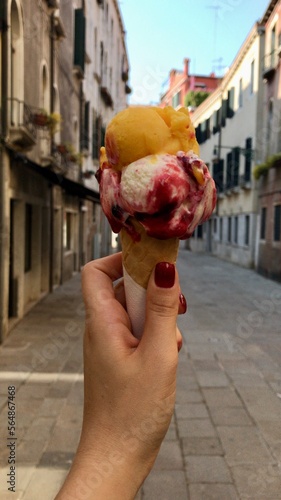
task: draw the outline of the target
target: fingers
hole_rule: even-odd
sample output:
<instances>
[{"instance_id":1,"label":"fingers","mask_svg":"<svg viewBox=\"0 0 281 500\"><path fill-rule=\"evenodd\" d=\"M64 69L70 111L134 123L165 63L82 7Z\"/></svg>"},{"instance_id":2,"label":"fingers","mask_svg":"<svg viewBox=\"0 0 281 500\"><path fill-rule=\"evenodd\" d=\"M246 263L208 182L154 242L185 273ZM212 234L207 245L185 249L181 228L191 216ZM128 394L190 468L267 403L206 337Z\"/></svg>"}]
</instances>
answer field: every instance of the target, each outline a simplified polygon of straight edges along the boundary
<instances>
[{"instance_id":1,"label":"fingers","mask_svg":"<svg viewBox=\"0 0 281 500\"><path fill-rule=\"evenodd\" d=\"M104 258L93 261L85 265L82 272L82 291L85 304L86 318L86 323L95 325L95 333L99 332L102 335L109 334L117 330L117 325L122 325L129 326L129 321L123 307L116 301L113 286L113 281L120 278L123 274L121 252Z\"/></svg>"},{"instance_id":2,"label":"fingers","mask_svg":"<svg viewBox=\"0 0 281 500\"><path fill-rule=\"evenodd\" d=\"M114 287L115 298L119 301L122 306L126 309L126 301L124 285L124 280L122 277L116 284ZM180 292L179 296L178 313L180 315L185 314L187 310L187 303L184 295Z\"/></svg>"},{"instance_id":3,"label":"fingers","mask_svg":"<svg viewBox=\"0 0 281 500\"><path fill-rule=\"evenodd\" d=\"M187 310L187 303L184 295L180 292L179 297L179 303L178 314L185 314Z\"/></svg>"},{"instance_id":4,"label":"fingers","mask_svg":"<svg viewBox=\"0 0 281 500\"><path fill-rule=\"evenodd\" d=\"M147 290L146 319L143 337L141 341L142 345L148 344L155 347L157 351L162 350L177 350L177 329L176 322L179 306L179 286L178 275L174 265L169 263L158 263L150 278Z\"/></svg>"},{"instance_id":5,"label":"fingers","mask_svg":"<svg viewBox=\"0 0 281 500\"><path fill-rule=\"evenodd\" d=\"M115 297L122 306L126 309L126 300L125 293L124 280L122 277L116 284L114 287L114 291Z\"/></svg>"},{"instance_id":6,"label":"fingers","mask_svg":"<svg viewBox=\"0 0 281 500\"><path fill-rule=\"evenodd\" d=\"M181 349L183 344L183 341L181 333L179 329L177 327L177 332L176 337L177 341L178 353Z\"/></svg>"}]
</instances>

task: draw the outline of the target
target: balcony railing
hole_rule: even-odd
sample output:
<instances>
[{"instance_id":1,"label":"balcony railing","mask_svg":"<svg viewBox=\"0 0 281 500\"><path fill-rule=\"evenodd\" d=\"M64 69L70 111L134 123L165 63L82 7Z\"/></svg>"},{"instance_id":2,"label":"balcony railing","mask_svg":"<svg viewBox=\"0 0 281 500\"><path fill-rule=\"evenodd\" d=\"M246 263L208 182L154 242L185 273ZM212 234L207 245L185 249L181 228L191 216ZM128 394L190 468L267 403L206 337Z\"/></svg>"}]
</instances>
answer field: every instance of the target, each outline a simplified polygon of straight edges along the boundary
<instances>
[{"instance_id":1,"label":"balcony railing","mask_svg":"<svg viewBox=\"0 0 281 500\"><path fill-rule=\"evenodd\" d=\"M13 148L19 150L27 150L32 148L36 142L36 129L33 123L32 116L33 116L31 108L25 104L25 102L16 98L8 98L8 131L9 139L8 141Z\"/></svg>"},{"instance_id":2,"label":"balcony railing","mask_svg":"<svg viewBox=\"0 0 281 500\"><path fill-rule=\"evenodd\" d=\"M276 70L281 53L281 47L277 47L279 48L275 49L269 53L264 56L263 65L263 78L268 81L272 78Z\"/></svg>"},{"instance_id":3,"label":"balcony railing","mask_svg":"<svg viewBox=\"0 0 281 500\"><path fill-rule=\"evenodd\" d=\"M247 190L247 189L251 189L251 182L250 175L248 174L244 174L239 176L239 184L243 190L244 189Z\"/></svg>"},{"instance_id":4,"label":"balcony railing","mask_svg":"<svg viewBox=\"0 0 281 500\"><path fill-rule=\"evenodd\" d=\"M110 91L108 87L102 83L101 87L100 88L101 96L105 104L109 107L113 107L113 100Z\"/></svg>"}]
</instances>

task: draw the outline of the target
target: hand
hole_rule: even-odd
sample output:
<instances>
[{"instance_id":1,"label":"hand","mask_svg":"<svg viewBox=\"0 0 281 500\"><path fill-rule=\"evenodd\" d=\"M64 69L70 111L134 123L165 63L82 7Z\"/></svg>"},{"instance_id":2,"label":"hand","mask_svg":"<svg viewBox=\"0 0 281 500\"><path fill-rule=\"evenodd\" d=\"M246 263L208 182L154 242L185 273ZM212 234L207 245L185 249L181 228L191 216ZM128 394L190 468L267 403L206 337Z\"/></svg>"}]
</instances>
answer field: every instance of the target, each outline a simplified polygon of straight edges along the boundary
<instances>
[{"instance_id":1,"label":"hand","mask_svg":"<svg viewBox=\"0 0 281 500\"><path fill-rule=\"evenodd\" d=\"M178 358L178 340L180 336L176 324L176 320L179 308L179 287L178 276L172 264L166 268L168 288L157 286L157 269L152 273L147 290L147 303L145 329L141 341L137 340L130 331L130 320L123 306L116 298L112 282L122 277L122 265L121 254L116 254L111 256L91 262L84 267L82 274L82 285L85 304L86 320L84 343L84 409L83 424L80 442L72 468L57 500L71 499L80 500L113 498L123 500L134 498L139 488L151 469L169 425L174 410L176 383L176 373Z\"/></svg>"}]
</instances>

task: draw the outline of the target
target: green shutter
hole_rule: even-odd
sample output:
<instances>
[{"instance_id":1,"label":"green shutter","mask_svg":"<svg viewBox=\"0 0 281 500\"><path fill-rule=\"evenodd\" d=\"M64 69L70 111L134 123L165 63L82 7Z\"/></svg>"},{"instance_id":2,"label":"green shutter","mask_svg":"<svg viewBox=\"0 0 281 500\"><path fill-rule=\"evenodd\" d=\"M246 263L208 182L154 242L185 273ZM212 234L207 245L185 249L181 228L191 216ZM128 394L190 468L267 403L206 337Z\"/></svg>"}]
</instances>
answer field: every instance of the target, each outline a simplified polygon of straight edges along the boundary
<instances>
[{"instance_id":1,"label":"green shutter","mask_svg":"<svg viewBox=\"0 0 281 500\"><path fill-rule=\"evenodd\" d=\"M80 67L83 73L84 72L85 54L85 42L86 20L84 14L83 9L75 9L75 23L74 46L74 66Z\"/></svg>"},{"instance_id":2,"label":"green shutter","mask_svg":"<svg viewBox=\"0 0 281 500\"><path fill-rule=\"evenodd\" d=\"M202 135L201 124L199 124L196 129L195 131L196 135L196 137L198 144L201 144L202 142Z\"/></svg>"},{"instance_id":3,"label":"green shutter","mask_svg":"<svg viewBox=\"0 0 281 500\"><path fill-rule=\"evenodd\" d=\"M228 102L225 98L222 102L222 109L221 122L221 126L224 127L225 127L226 123L227 113L227 106Z\"/></svg>"},{"instance_id":4,"label":"green shutter","mask_svg":"<svg viewBox=\"0 0 281 500\"><path fill-rule=\"evenodd\" d=\"M235 147L234 149L233 147L233 157L232 176L232 180L233 186L238 186L239 182L239 172L240 154L240 149L239 147Z\"/></svg>"},{"instance_id":5,"label":"green shutter","mask_svg":"<svg viewBox=\"0 0 281 500\"><path fill-rule=\"evenodd\" d=\"M232 186L232 152L229 152L227 155L227 161L226 178L226 189L230 189Z\"/></svg>"},{"instance_id":6,"label":"green shutter","mask_svg":"<svg viewBox=\"0 0 281 500\"><path fill-rule=\"evenodd\" d=\"M246 139L245 148L245 164L244 171L245 179L244 177L245 182L249 182L251 178L251 174L252 156L252 138L248 138Z\"/></svg>"},{"instance_id":7,"label":"green shutter","mask_svg":"<svg viewBox=\"0 0 281 500\"><path fill-rule=\"evenodd\" d=\"M228 97L227 114L227 118L232 118L234 115L234 94L235 90L233 86L228 92Z\"/></svg>"},{"instance_id":8,"label":"green shutter","mask_svg":"<svg viewBox=\"0 0 281 500\"><path fill-rule=\"evenodd\" d=\"M90 110L90 101L88 101L85 103L84 112L84 131L83 144L84 148L88 150L89 148L89 128Z\"/></svg>"}]
</instances>

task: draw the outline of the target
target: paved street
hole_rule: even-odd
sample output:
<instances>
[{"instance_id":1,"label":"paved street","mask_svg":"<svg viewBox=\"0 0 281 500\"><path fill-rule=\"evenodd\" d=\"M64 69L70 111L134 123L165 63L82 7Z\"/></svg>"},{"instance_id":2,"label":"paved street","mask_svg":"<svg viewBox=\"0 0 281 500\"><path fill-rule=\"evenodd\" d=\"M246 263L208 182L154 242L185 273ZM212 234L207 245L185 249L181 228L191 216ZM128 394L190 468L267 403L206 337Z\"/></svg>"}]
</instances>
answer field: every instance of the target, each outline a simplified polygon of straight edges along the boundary
<instances>
[{"instance_id":1,"label":"paved street","mask_svg":"<svg viewBox=\"0 0 281 500\"><path fill-rule=\"evenodd\" d=\"M182 287L189 305L188 315L178 318L184 338L184 345L180 355L178 374L177 402L173 420L153 470L138 495L137 500L281 500L281 285L265 279L253 272L211 257L181 250L178 261ZM39 303L14 329L0 352L0 464L0 498L19 500L52 500L69 467L78 442L82 415L83 384L82 373L82 354L83 306L81 299L80 274L75 277ZM7 490L8 457L13 455L13 449L6 446L8 436L7 421L7 396L15 385L16 423L16 494Z\"/></svg>"}]
</instances>

